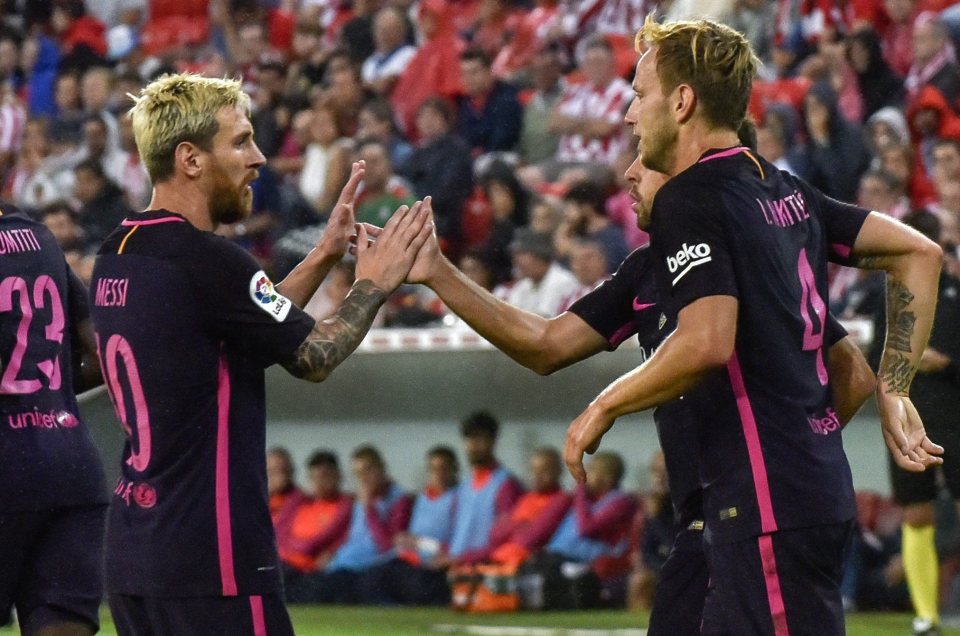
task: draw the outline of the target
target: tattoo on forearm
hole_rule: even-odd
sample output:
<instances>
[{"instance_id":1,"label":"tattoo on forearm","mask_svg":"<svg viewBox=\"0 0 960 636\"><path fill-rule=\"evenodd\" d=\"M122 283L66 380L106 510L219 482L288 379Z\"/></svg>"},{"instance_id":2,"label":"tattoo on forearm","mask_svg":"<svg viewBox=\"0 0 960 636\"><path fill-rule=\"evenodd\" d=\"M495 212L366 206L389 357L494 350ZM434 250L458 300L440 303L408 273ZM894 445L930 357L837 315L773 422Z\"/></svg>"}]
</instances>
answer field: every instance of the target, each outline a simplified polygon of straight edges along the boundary
<instances>
[{"instance_id":1,"label":"tattoo on forearm","mask_svg":"<svg viewBox=\"0 0 960 636\"><path fill-rule=\"evenodd\" d=\"M887 385L889 392L898 393L904 392L908 390L917 369L910 363L909 359L900 352L892 351L887 351L885 354L881 363L880 375L883 382Z\"/></svg>"},{"instance_id":2,"label":"tattoo on forearm","mask_svg":"<svg viewBox=\"0 0 960 636\"><path fill-rule=\"evenodd\" d=\"M368 280L361 280L354 285L336 313L331 317L317 323L311 333L297 351L294 360L284 365L287 370L295 376L317 381L323 380L345 359L355 350L368 331L380 307L388 295Z\"/></svg>"},{"instance_id":3,"label":"tattoo on forearm","mask_svg":"<svg viewBox=\"0 0 960 636\"><path fill-rule=\"evenodd\" d=\"M906 311L907 306L914 300L914 296L901 282L891 278L888 283L886 296L887 302L887 338L886 345L887 349L911 353L911 340L915 329L916 317L913 312Z\"/></svg>"}]
</instances>

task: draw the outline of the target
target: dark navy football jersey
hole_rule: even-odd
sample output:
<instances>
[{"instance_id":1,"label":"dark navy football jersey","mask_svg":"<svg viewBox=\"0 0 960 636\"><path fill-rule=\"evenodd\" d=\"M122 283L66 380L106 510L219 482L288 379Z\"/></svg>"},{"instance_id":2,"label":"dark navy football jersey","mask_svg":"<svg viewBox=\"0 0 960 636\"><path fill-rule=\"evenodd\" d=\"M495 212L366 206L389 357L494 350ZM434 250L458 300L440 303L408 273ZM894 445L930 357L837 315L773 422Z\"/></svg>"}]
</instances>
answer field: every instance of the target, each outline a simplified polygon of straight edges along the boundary
<instances>
[{"instance_id":1,"label":"dark navy football jersey","mask_svg":"<svg viewBox=\"0 0 960 636\"><path fill-rule=\"evenodd\" d=\"M638 338L640 363L646 361L676 325L675 316L668 315L657 299L655 277L650 249L643 247L632 252L624 261L613 276L571 306L570 310L608 341L611 351L635 334ZM675 513L675 525L678 530L702 526L703 516L702 493L696 447L698 437L697 420L682 398L655 409L654 415L660 446L664 453L671 498ZM828 318L828 347L848 334L831 314ZM689 546L679 545L678 549L702 550L696 535L682 535L695 543Z\"/></svg>"},{"instance_id":2,"label":"dark navy football jersey","mask_svg":"<svg viewBox=\"0 0 960 636\"><path fill-rule=\"evenodd\" d=\"M109 592L147 596L257 595L281 590L275 541L268 508L265 469L265 367L290 358L311 331L315 321L280 294L250 255L233 243L196 228L179 215L161 210L130 216L100 247L89 292L104 375L117 413L127 435L122 458L122 476L115 489L108 517L106 552L106 584Z\"/></svg>"},{"instance_id":3,"label":"dark navy football jersey","mask_svg":"<svg viewBox=\"0 0 960 636\"><path fill-rule=\"evenodd\" d=\"M735 352L724 369L711 372L684 400L700 424L699 454L705 516L711 542L731 541L783 529L846 521L855 515L852 481L828 384L826 360L827 259L845 263L868 212L833 200L742 148L707 152L698 163L670 180L656 196L652 213L651 246L660 298L674 314L699 298L718 295L735 296L739 303Z\"/></svg>"},{"instance_id":4,"label":"dark navy football jersey","mask_svg":"<svg viewBox=\"0 0 960 636\"><path fill-rule=\"evenodd\" d=\"M568 311L577 315L608 341L611 351L635 334L639 338L639 363L646 361L676 325L675 317L666 313L658 301L652 256L648 247L642 247L629 254L612 277L572 305ZM663 450L677 529L687 528L690 524L702 521L702 498L697 457L691 448L696 439L696 420L690 416L682 398L655 409L654 416L660 445Z\"/></svg>"},{"instance_id":5,"label":"dark navy football jersey","mask_svg":"<svg viewBox=\"0 0 960 636\"><path fill-rule=\"evenodd\" d=\"M3 205L0 209L0 485L0 512L39 510L62 506L103 503L107 502L107 491L99 456L86 427L80 418L73 386L73 345L79 342L76 326L89 317L84 286L70 270L53 235L42 225Z\"/></svg>"}]
</instances>

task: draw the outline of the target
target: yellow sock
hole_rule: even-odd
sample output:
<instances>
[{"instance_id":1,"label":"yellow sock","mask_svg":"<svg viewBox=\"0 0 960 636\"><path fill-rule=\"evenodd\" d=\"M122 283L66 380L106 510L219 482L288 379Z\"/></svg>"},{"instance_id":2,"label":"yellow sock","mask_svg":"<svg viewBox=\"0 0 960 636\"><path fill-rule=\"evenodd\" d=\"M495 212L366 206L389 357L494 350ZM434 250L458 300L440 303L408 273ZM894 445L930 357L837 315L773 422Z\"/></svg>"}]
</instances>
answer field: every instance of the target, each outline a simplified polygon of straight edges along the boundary
<instances>
[{"instance_id":1,"label":"yellow sock","mask_svg":"<svg viewBox=\"0 0 960 636\"><path fill-rule=\"evenodd\" d=\"M917 616L931 620L935 624L939 624L938 602L939 588L939 575L938 562L934 540L934 529L933 525L918 527L902 524L902 558L910 596Z\"/></svg>"}]
</instances>

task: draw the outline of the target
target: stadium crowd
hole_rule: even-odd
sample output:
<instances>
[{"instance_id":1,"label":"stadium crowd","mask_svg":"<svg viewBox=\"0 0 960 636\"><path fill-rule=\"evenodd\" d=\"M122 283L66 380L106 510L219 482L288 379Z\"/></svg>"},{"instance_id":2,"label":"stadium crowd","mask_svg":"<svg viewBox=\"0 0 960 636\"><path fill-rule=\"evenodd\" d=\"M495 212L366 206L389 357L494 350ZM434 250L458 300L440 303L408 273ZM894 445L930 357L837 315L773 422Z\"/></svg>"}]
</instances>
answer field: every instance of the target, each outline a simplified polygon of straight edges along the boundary
<instances>
[{"instance_id":1,"label":"stadium crowd","mask_svg":"<svg viewBox=\"0 0 960 636\"><path fill-rule=\"evenodd\" d=\"M272 275L282 276L310 249L346 178L351 159L366 159L367 172L358 201L358 219L381 225L394 208L430 193L444 250L472 277L510 302L544 315L556 315L610 273L628 251L647 242L636 226L622 174L636 148L622 124L634 57L632 36L650 10L678 19L693 14L692 3L635 0L576 2L489 0L357 1L287 0L112 0L103 2L4 0L0 33L0 181L3 198L41 217L55 232L79 275L87 280L98 243L128 210L144 208L151 189L124 112L145 82L165 72L187 70L211 76L238 75L253 98L255 137L268 161L255 184L255 217L218 230L248 248ZM953 40L960 32L960 8L944 0L779 1L717 0L694 8L743 30L765 63L751 102L761 154L833 196L902 218L915 210L936 214L950 255L960 241L960 73ZM830 296L838 316L877 316L877 278L847 270L834 273ZM424 289L401 288L380 316L380 326L444 324L443 304ZM332 308L350 285L349 268L342 269L313 299Z\"/></svg>"},{"instance_id":2,"label":"stadium crowd","mask_svg":"<svg viewBox=\"0 0 960 636\"><path fill-rule=\"evenodd\" d=\"M312 248L355 159L366 161L366 175L357 199L357 220L382 225L397 206L431 194L443 248L471 278L515 305L545 316L557 315L592 288L648 237L638 230L623 174L636 148L622 123L635 56L632 37L651 10L674 19L708 14L745 32L765 65L750 101L761 155L834 197L908 221L940 240L949 276L960 277L960 73L955 46L960 40L960 5L944 0L674 0L419 0L0 0L0 197L41 218L58 239L77 275L88 282L97 245L129 211L146 207L151 185L134 144L127 97L164 72L187 70L209 76L240 76L253 100L252 123L267 162L254 185L255 216L217 231L247 248L278 279ZM587 563L599 582L597 599L624 598L631 569L634 601L642 605L650 569L655 570L658 523L669 546L668 504L638 503L620 490L624 461L612 453L594 456L587 485L567 494L559 488L560 461L555 451L543 448L532 456L529 492L492 455L497 423L486 416L467 419L463 431L471 473L458 482L456 453L440 446L427 452L428 486L414 497L393 484L377 449L360 446L349 460L359 488L353 496L340 491L340 461L321 451L308 461L309 494L295 488L289 455L270 452L271 505L291 601L447 603L449 572L487 562L534 567L545 577L568 562ZM853 552L847 599L869 606L865 590L899 581L890 560L898 526L864 498L860 540ZM883 343L883 276L836 267L831 281L831 310L840 317L863 316L876 321L873 364ZM401 287L380 315L381 326L457 325L438 299L423 287ZM350 265L338 266L309 303L335 309L354 280ZM397 589L398 573L423 583Z\"/></svg>"}]
</instances>

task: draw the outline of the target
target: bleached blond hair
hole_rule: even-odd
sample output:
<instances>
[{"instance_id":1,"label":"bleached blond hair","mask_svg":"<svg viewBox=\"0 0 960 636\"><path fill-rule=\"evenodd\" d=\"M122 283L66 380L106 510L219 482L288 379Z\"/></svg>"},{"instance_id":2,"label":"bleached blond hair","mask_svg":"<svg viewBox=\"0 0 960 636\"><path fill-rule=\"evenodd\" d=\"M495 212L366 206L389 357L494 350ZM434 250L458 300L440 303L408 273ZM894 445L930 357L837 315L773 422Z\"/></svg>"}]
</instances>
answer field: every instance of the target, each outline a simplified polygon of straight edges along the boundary
<instances>
[{"instance_id":1,"label":"bleached blond hair","mask_svg":"<svg viewBox=\"0 0 960 636\"><path fill-rule=\"evenodd\" d=\"M680 21L659 24L648 15L643 26L637 33L635 42L638 53L656 46L656 70L664 94L669 95L680 83L691 86L703 110L702 114L711 124L736 130L746 115L753 80L760 63L747 39L740 33L725 25L708 20Z\"/></svg>"},{"instance_id":2,"label":"bleached blond hair","mask_svg":"<svg viewBox=\"0 0 960 636\"><path fill-rule=\"evenodd\" d=\"M163 75L142 89L139 96L131 96L135 103L129 112L138 149L153 184L168 180L174 174L174 157L177 146L183 142L190 142L207 151L212 150L212 141L220 126L215 116L224 107L239 107L249 116L250 100L238 80L209 78L187 73Z\"/></svg>"}]
</instances>

